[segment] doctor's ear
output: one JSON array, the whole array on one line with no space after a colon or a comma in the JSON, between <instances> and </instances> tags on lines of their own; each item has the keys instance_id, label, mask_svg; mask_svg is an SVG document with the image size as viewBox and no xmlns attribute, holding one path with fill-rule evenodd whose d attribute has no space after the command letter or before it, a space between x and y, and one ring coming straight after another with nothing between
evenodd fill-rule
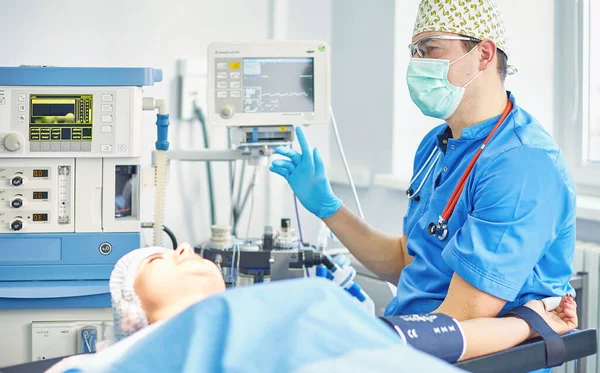
<instances>
[{"instance_id":1,"label":"doctor's ear","mask_svg":"<svg viewBox=\"0 0 600 373\"><path fill-rule=\"evenodd\" d=\"M479 70L486 70L492 65L495 60L495 58L498 53L496 45L491 39L486 39L479 43L478 48L480 52L480 63Z\"/></svg>"}]
</instances>

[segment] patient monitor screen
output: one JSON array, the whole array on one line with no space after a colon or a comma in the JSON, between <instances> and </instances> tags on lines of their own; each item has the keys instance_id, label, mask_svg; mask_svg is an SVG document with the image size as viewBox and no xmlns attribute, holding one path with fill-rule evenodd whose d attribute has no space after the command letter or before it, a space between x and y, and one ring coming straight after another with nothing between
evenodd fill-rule
<instances>
[{"instance_id":1,"label":"patient monitor screen","mask_svg":"<svg viewBox=\"0 0 600 373\"><path fill-rule=\"evenodd\" d=\"M215 63L215 109L217 113L224 107L232 107L235 112L247 114L258 113L303 113L312 114L315 110L314 92L315 88L314 63L314 58L295 57L291 58L259 58L254 57L250 58L216 58Z\"/></svg>"},{"instance_id":2,"label":"patient monitor screen","mask_svg":"<svg viewBox=\"0 0 600 373\"><path fill-rule=\"evenodd\" d=\"M242 90L243 100L243 113L271 112L314 112L314 71L313 58L244 58L242 62L243 86Z\"/></svg>"}]
</instances>

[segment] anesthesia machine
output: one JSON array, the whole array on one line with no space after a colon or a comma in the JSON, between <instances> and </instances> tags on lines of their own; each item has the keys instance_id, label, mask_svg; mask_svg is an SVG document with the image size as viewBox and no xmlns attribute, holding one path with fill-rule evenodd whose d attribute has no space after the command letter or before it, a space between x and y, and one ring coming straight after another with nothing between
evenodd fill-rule
<instances>
[{"instance_id":1,"label":"anesthesia machine","mask_svg":"<svg viewBox=\"0 0 600 373\"><path fill-rule=\"evenodd\" d=\"M140 247L140 162L142 154L142 110L158 109L159 140L157 146L159 160L167 148L166 133L168 122L164 101L143 97L142 87L154 85L162 80L162 71L148 68L66 68L38 66L0 67L0 327L5 337L0 340L0 366L8 365L95 350L96 341L101 341L112 320L108 279L116 261L127 252ZM158 209L156 227L162 227L160 209L160 191L157 191ZM164 169L156 173L159 180Z\"/></svg>"}]
</instances>

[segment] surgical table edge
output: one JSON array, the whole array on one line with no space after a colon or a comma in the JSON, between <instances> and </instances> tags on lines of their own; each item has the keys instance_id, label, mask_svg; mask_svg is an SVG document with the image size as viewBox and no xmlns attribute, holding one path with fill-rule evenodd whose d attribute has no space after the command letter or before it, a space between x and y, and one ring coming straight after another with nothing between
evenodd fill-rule
<instances>
[{"instance_id":1,"label":"surgical table edge","mask_svg":"<svg viewBox=\"0 0 600 373\"><path fill-rule=\"evenodd\" d=\"M493 354L472 359L455 364L456 366L469 372L484 373L498 373L502 372L521 373L525 373L544 368L546 368L546 354L543 339L537 338L533 340L510 349ZM565 362L575 360L593 355L597 352L597 334L595 329L587 329L585 330L575 330L561 337L566 344L567 354Z\"/></svg>"},{"instance_id":2,"label":"surgical table edge","mask_svg":"<svg viewBox=\"0 0 600 373\"><path fill-rule=\"evenodd\" d=\"M544 342L540 339L536 339L526 343L504 351L458 363L455 366L470 372L483 373L503 373L507 372L514 373L525 373L546 367L545 363L546 361ZM561 337L567 346L567 356L566 361L571 361L595 354L597 351L596 329L587 329L585 330L576 330ZM62 358L57 358L48 360L30 363L4 368L0 368L0 373L42 373L52 365Z\"/></svg>"}]
</instances>

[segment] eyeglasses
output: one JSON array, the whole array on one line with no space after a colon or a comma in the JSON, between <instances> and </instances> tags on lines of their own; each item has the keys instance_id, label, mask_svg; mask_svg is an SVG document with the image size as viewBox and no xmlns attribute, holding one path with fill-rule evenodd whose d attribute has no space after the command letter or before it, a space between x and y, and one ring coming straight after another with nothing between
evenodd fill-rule
<instances>
[{"instance_id":1,"label":"eyeglasses","mask_svg":"<svg viewBox=\"0 0 600 373\"><path fill-rule=\"evenodd\" d=\"M477 43L481 43L481 40L471 37L465 36L443 35L433 35L424 37L409 45L409 51L411 59L417 55L422 58L440 58L450 47L450 41L454 40L469 41Z\"/></svg>"}]
</instances>

